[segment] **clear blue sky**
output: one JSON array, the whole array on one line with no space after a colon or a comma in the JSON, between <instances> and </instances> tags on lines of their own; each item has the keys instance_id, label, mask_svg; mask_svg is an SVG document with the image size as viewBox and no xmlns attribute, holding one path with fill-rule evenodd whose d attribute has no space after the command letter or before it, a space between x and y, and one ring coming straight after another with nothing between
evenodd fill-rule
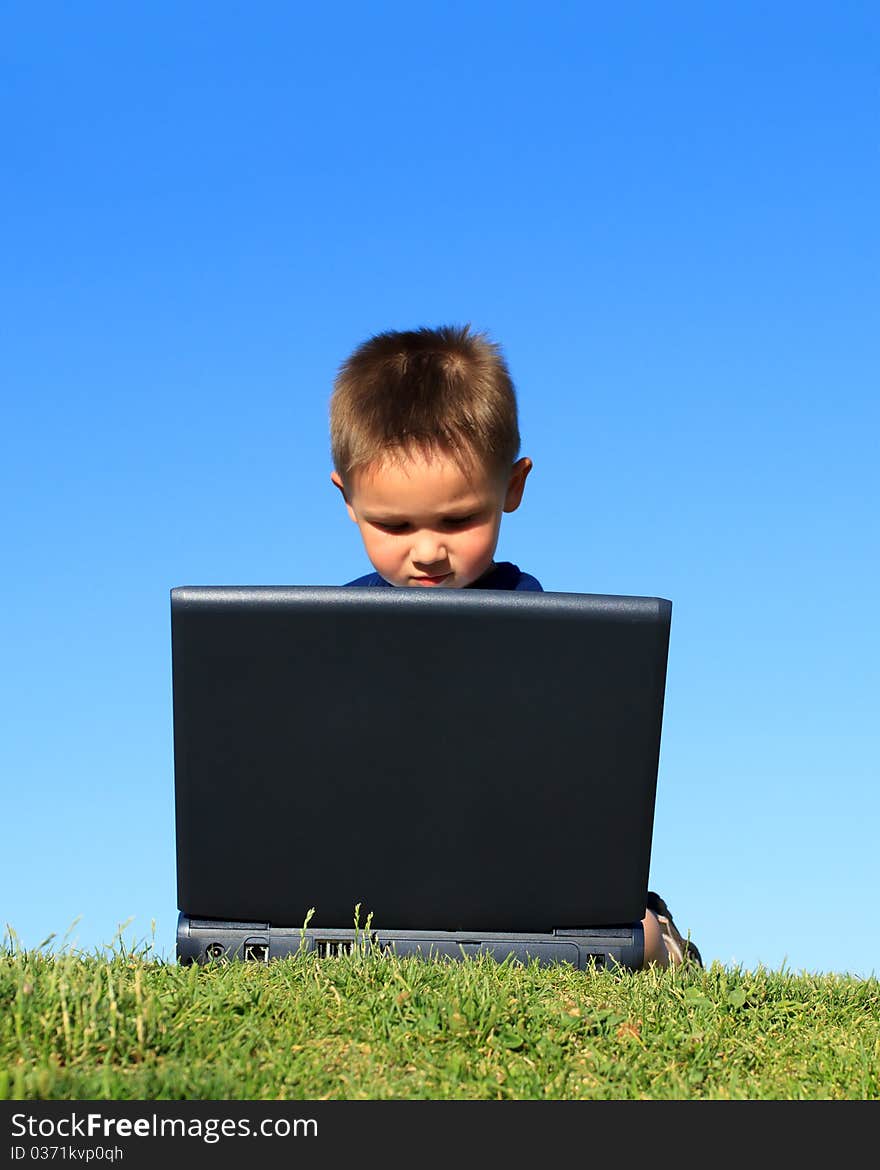
<instances>
[{"instance_id":1,"label":"clear blue sky","mask_svg":"<svg viewBox=\"0 0 880 1170\"><path fill-rule=\"evenodd\" d=\"M875 4L478 3L5 4L0 14L2 499L2 824L0 915L29 947L54 930L88 951L112 940L119 925L171 956L176 924L169 590L180 584L339 584L370 568L330 479L326 405L335 368L354 345L380 329L470 321L502 344L519 391L524 452L535 461L522 509L505 519L499 551L555 590L668 596L674 604L651 879L711 962L814 971L875 973L880 775L878 588L878 272L880 12Z\"/></svg>"}]
</instances>

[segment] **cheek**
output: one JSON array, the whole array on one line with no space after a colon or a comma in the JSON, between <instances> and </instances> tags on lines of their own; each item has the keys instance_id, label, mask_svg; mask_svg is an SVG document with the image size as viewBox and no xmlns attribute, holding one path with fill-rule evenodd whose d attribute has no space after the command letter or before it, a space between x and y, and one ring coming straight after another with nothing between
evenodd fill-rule
<instances>
[{"instance_id":1,"label":"cheek","mask_svg":"<svg viewBox=\"0 0 880 1170\"><path fill-rule=\"evenodd\" d=\"M496 527L493 523L472 530L466 534L462 534L463 538L459 545L460 553L470 558L478 558L484 555L489 550L493 550L496 537Z\"/></svg>"},{"instance_id":2,"label":"cheek","mask_svg":"<svg viewBox=\"0 0 880 1170\"><path fill-rule=\"evenodd\" d=\"M370 557L375 560L380 560L385 563L393 562L399 554L396 540L374 529L363 528L362 533L365 547Z\"/></svg>"}]
</instances>

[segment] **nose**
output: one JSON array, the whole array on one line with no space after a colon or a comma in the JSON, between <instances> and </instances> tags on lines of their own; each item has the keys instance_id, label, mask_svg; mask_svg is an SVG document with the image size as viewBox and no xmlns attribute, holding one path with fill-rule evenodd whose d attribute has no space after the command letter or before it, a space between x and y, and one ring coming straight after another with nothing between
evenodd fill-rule
<instances>
[{"instance_id":1,"label":"nose","mask_svg":"<svg viewBox=\"0 0 880 1170\"><path fill-rule=\"evenodd\" d=\"M447 561L447 550L441 536L429 530L420 530L414 537L411 556L415 565L429 567Z\"/></svg>"}]
</instances>

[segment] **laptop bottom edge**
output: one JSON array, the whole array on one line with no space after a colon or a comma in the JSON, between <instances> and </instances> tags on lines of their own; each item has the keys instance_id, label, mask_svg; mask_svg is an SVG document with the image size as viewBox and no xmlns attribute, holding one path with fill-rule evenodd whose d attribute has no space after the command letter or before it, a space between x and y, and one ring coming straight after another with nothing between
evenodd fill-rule
<instances>
[{"instance_id":1,"label":"laptop bottom edge","mask_svg":"<svg viewBox=\"0 0 880 1170\"><path fill-rule=\"evenodd\" d=\"M405 957L456 961L488 955L500 963L507 960L544 965L566 963L580 970L607 967L638 971L644 965L644 940L642 923L580 929L564 928L543 933L403 930L358 930L351 928L278 927L267 923L194 918L179 912L176 945L177 961L186 964L236 960L266 963L313 950L320 958L332 958L359 950Z\"/></svg>"}]
</instances>

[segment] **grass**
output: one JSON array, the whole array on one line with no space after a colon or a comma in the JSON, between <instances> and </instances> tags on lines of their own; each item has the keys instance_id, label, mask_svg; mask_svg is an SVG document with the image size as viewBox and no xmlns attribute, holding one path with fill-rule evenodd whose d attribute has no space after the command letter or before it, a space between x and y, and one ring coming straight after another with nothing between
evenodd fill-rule
<instances>
[{"instance_id":1,"label":"grass","mask_svg":"<svg viewBox=\"0 0 880 1170\"><path fill-rule=\"evenodd\" d=\"M875 978L725 968L578 972L569 967L526 967L484 959L445 963L373 955L366 950L327 960L307 953L266 966L240 963L185 967L153 958L149 944L128 948L119 940L102 955L20 949L12 932L0 951L0 1099L89 1100L547 1099L791 1099L864 1100L880 1098L880 985Z\"/></svg>"}]
</instances>

